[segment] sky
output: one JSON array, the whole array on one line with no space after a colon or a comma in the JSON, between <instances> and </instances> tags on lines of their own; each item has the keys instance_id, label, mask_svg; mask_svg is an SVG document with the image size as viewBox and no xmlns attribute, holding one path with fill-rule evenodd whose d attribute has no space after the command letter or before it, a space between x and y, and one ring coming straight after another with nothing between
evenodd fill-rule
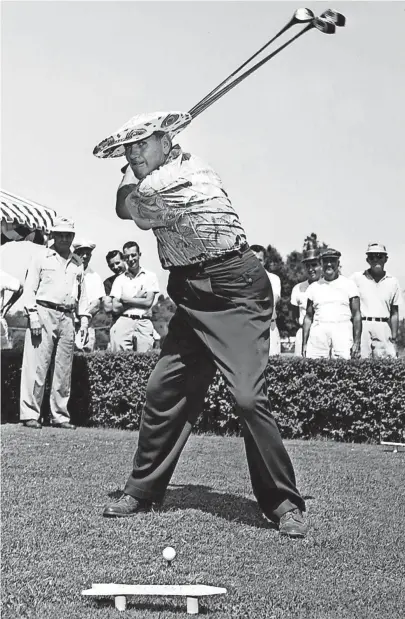
<instances>
[{"instance_id":1,"label":"sky","mask_svg":"<svg viewBox=\"0 0 405 619\"><path fill-rule=\"evenodd\" d=\"M115 214L115 197L125 159L100 160L92 155L93 147L138 112L188 110L288 22L299 2L241 1L170 2L100 1L1 2L1 188L45 205L75 220L77 233L96 242L91 265L104 278L110 275L104 255L130 239L140 243L144 268L157 272L162 290L166 295L167 272L160 267L153 233L139 230L133 222L119 220ZM275 57L194 120L175 140L185 149L205 159L219 173L246 230L249 242L275 246L283 256L302 247L304 238L314 231L320 240L341 251L343 276L366 268L365 251L369 241L385 243L389 253L388 271L397 277L405 290L404 230L405 162L405 2L333 2L332 6L346 15L348 25L331 36L312 30ZM30 243L9 243L1 249L2 268L22 279L31 258L40 249ZM318 15L332 5L323 1L305 4ZM295 26L280 42L299 31Z\"/></svg>"}]
</instances>

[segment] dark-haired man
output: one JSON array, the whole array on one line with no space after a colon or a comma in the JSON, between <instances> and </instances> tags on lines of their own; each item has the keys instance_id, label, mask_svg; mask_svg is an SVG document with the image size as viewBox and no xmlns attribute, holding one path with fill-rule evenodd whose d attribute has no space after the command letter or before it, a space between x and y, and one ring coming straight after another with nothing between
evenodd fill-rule
<instances>
[{"instance_id":1,"label":"dark-haired man","mask_svg":"<svg viewBox=\"0 0 405 619\"><path fill-rule=\"evenodd\" d=\"M273 296L273 310L271 318L270 331L270 337L269 356L279 355L281 352L281 343L280 336L276 320L277 318L277 312L276 308L281 296L281 281L278 275L265 269L271 284ZM265 265L266 251L263 245L255 244L250 246L251 249L263 266Z\"/></svg>"},{"instance_id":2,"label":"dark-haired man","mask_svg":"<svg viewBox=\"0 0 405 619\"><path fill-rule=\"evenodd\" d=\"M159 293L159 286L157 278L154 273L143 268L140 264L141 253L138 244L132 240L123 245L123 256L127 266L127 271L118 276L114 281L110 295L112 299L112 310L114 315L118 317L110 331L110 347L112 352L117 352L125 350L135 350L139 352L146 352L152 349L154 345L154 330L150 311Z\"/></svg>"},{"instance_id":3,"label":"dark-haired man","mask_svg":"<svg viewBox=\"0 0 405 619\"><path fill-rule=\"evenodd\" d=\"M118 250L110 250L106 255L106 261L109 268L114 274L103 281L106 296L110 295L112 286L117 276L125 272L126 270L126 265L122 251Z\"/></svg>"},{"instance_id":4,"label":"dark-haired man","mask_svg":"<svg viewBox=\"0 0 405 619\"><path fill-rule=\"evenodd\" d=\"M302 514L306 504L296 487L294 470L270 411L265 376L268 360L270 324L273 306L271 286L265 270L247 244L245 232L218 175L205 163L172 143L173 137L192 120L190 114L178 112L159 112L134 117L119 130L96 146L94 154L101 157L126 156L128 163L117 194L117 213L121 219L133 219L142 230L152 229L156 237L162 266L170 271L168 293L176 305L176 311L170 323L159 360L149 379L133 469L120 499L104 508L105 517L123 517L150 510L154 502L161 503L174 469L203 405L205 395L217 369L221 371L236 401L238 414L243 427L247 457L254 493L264 514L278 525L281 534L304 538L307 529Z\"/></svg>"}]
</instances>

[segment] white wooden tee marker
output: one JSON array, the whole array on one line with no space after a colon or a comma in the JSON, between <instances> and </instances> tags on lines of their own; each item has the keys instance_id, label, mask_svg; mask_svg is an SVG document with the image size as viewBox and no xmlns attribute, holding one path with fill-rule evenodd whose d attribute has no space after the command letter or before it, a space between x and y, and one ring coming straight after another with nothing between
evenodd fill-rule
<instances>
[{"instance_id":1,"label":"white wooden tee marker","mask_svg":"<svg viewBox=\"0 0 405 619\"><path fill-rule=\"evenodd\" d=\"M82 595L93 596L113 596L115 599L115 608L120 611L126 610L126 597L130 595L165 596L182 596L187 598L187 614L198 614L198 598L202 597L227 593L227 589L204 585L134 585L107 583L94 583L91 589L81 591Z\"/></svg>"},{"instance_id":2,"label":"white wooden tee marker","mask_svg":"<svg viewBox=\"0 0 405 619\"><path fill-rule=\"evenodd\" d=\"M391 446L393 447L392 452L394 453L398 453L399 449L399 447L405 447L405 443L394 442L380 441L380 444L383 445Z\"/></svg>"}]
</instances>

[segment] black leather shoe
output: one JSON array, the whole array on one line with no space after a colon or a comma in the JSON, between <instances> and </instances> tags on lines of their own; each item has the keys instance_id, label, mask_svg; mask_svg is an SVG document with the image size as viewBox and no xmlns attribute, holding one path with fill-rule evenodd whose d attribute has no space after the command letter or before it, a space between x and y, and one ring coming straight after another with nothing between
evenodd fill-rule
<instances>
[{"instance_id":1,"label":"black leather shoe","mask_svg":"<svg viewBox=\"0 0 405 619\"><path fill-rule=\"evenodd\" d=\"M23 425L26 427L33 429L42 429L42 426L40 422L34 419L30 419L30 420L23 421Z\"/></svg>"},{"instance_id":2,"label":"black leather shoe","mask_svg":"<svg viewBox=\"0 0 405 619\"><path fill-rule=\"evenodd\" d=\"M76 428L76 426L68 422L63 422L59 424L53 424L53 427L58 428L64 429L75 430Z\"/></svg>"},{"instance_id":3,"label":"black leather shoe","mask_svg":"<svg viewBox=\"0 0 405 619\"><path fill-rule=\"evenodd\" d=\"M147 512L151 510L153 504L152 501L144 499L138 499L124 493L117 501L106 506L103 513L103 517L126 517L134 515L138 513Z\"/></svg>"},{"instance_id":4,"label":"black leather shoe","mask_svg":"<svg viewBox=\"0 0 405 619\"><path fill-rule=\"evenodd\" d=\"M294 538L305 538L307 531L307 525L305 524L302 512L297 508L296 508L287 512L280 518L279 527L279 534L287 536Z\"/></svg>"}]
</instances>

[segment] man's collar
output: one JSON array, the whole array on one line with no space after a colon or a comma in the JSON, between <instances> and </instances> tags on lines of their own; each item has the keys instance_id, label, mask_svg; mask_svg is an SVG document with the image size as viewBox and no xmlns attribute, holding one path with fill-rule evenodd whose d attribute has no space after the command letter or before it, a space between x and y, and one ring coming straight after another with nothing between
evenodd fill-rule
<instances>
[{"instance_id":1,"label":"man's collar","mask_svg":"<svg viewBox=\"0 0 405 619\"><path fill-rule=\"evenodd\" d=\"M135 276L129 270L125 271L122 275L124 275L130 279L134 279L140 275L141 274L145 274L145 270L140 264L138 272Z\"/></svg>"},{"instance_id":2,"label":"man's collar","mask_svg":"<svg viewBox=\"0 0 405 619\"><path fill-rule=\"evenodd\" d=\"M377 281L378 280L375 280L372 274L370 269L366 269L363 274L369 279L370 279L378 283L384 280L384 279L392 277L389 273L385 271L383 277Z\"/></svg>"},{"instance_id":3,"label":"man's collar","mask_svg":"<svg viewBox=\"0 0 405 619\"><path fill-rule=\"evenodd\" d=\"M50 248L47 248L47 256L57 256L61 258L66 260L68 262L70 261L79 266L82 264L81 260L77 255L72 252L71 251L67 257L68 258L63 258L63 256L52 247L48 247Z\"/></svg>"}]
</instances>

